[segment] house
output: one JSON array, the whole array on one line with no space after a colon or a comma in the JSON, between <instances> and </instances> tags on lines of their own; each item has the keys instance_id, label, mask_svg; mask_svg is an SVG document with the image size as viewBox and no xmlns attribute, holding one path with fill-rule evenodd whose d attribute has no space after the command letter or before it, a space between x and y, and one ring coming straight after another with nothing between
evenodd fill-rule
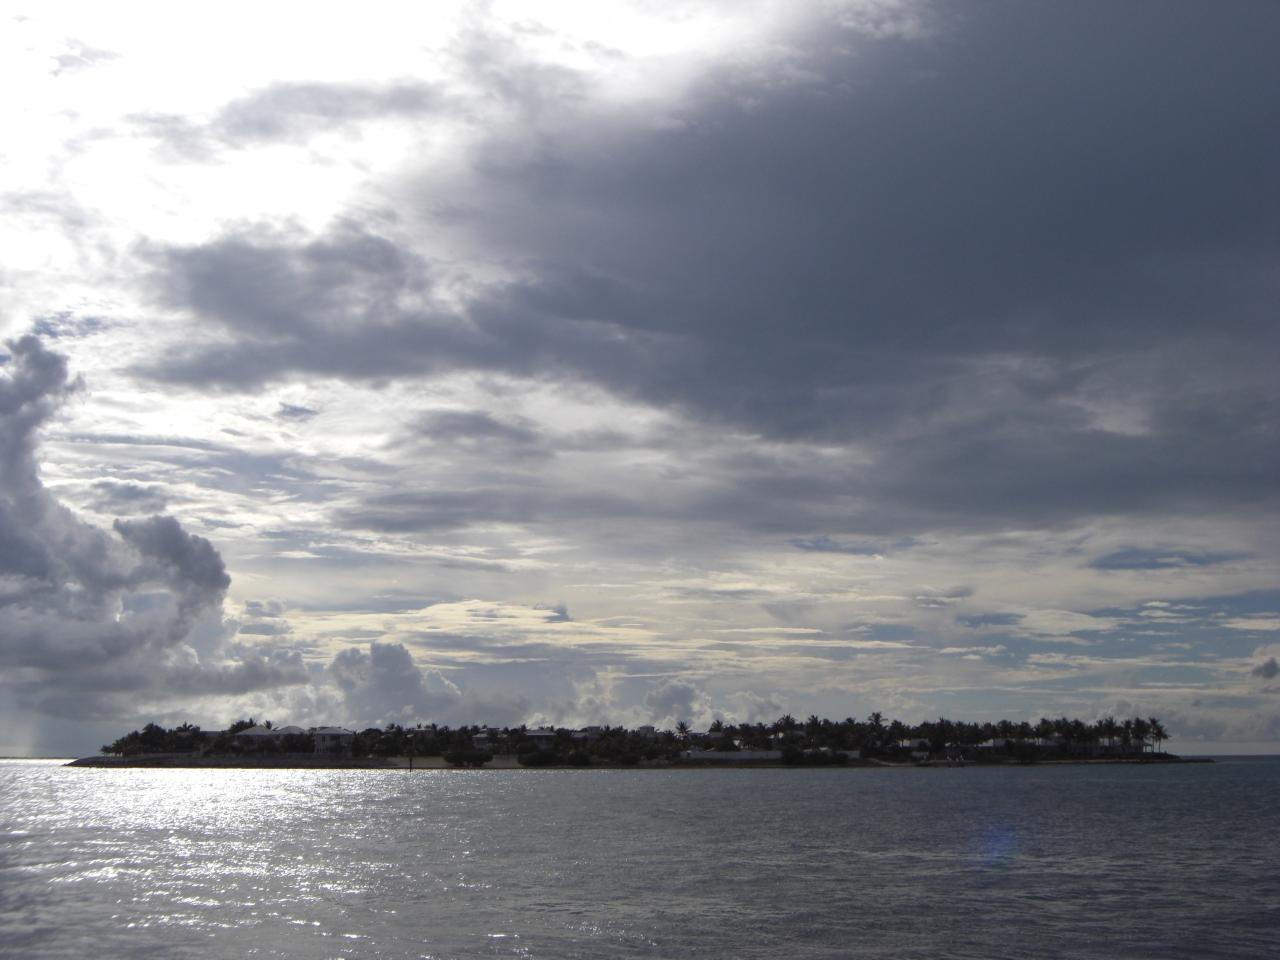
<instances>
[{"instance_id":1,"label":"house","mask_svg":"<svg viewBox=\"0 0 1280 960\"><path fill-rule=\"evenodd\" d=\"M330 756L350 756L355 733L344 728L328 726L323 726L309 729L314 741L316 754Z\"/></svg>"},{"instance_id":2,"label":"house","mask_svg":"<svg viewBox=\"0 0 1280 960\"><path fill-rule=\"evenodd\" d=\"M980 752L992 754L1008 754L1012 753L1016 741L1010 738L994 738L976 746L975 749Z\"/></svg>"},{"instance_id":3,"label":"house","mask_svg":"<svg viewBox=\"0 0 1280 960\"><path fill-rule=\"evenodd\" d=\"M314 729L310 730L294 725L269 728L259 725L255 725L235 734L233 739L242 752L278 752L283 748L286 752L299 751L299 747L289 742L287 738L304 737L314 734Z\"/></svg>"},{"instance_id":4,"label":"house","mask_svg":"<svg viewBox=\"0 0 1280 960\"><path fill-rule=\"evenodd\" d=\"M279 734L276 730L267 728L259 725L255 725L235 733L233 739L236 745L245 751L256 752L263 750L273 750L278 746Z\"/></svg>"},{"instance_id":5,"label":"house","mask_svg":"<svg viewBox=\"0 0 1280 960\"><path fill-rule=\"evenodd\" d=\"M545 749L554 745L557 739L555 728L541 727L535 730L529 730L525 732L525 739L529 742L533 743L538 749Z\"/></svg>"},{"instance_id":6,"label":"house","mask_svg":"<svg viewBox=\"0 0 1280 960\"><path fill-rule=\"evenodd\" d=\"M930 740L925 738L916 738L900 741L899 746L910 751L910 755L913 760L923 760L928 758L931 752L932 744Z\"/></svg>"}]
</instances>

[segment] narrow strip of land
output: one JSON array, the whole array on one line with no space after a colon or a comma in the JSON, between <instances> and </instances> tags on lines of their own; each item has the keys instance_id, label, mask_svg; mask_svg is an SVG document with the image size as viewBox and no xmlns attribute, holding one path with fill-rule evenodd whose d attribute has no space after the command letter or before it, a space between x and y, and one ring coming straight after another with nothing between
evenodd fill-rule
<instances>
[{"instance_id":1,"label":"narrow strip of land","mask_svg":"<svg viewBox=\"0 0 1280 960\"><path fill-rule=\"evenodd\" d=\"M787 714L771 724L714 722L704 731L694 731L683 721L664 731L647 724L634 729L604 725L579 728L463 726L456 728L437 724L397 725L356 731L336 726L278 726L268 721L242 720L221 731L206 731L188 723L169 730L152 723L102 747L101 756L74 761L72 765L100 767L141 766L304 768L503 768L602 767L939 766L956 766L1045 763L1129 763L1184 762L1159 748L1169 735L1158 718L1080 720L1043 718L1036 724L1008 721L969 723L942 718L911 726L874 712L864 721L811 718L801 722Z\"/></svg>"}]
</instances>

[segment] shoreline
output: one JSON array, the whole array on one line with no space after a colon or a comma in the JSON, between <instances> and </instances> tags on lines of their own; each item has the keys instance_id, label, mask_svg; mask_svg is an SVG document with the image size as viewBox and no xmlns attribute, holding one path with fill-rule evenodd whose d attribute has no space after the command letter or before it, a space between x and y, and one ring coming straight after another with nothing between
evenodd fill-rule
<instances>
[{"instance_id":1,"label":"shoreline","mask_svg":"<svg viewBox=\"0 0 1280 960\"><path fill-rule=\"evenodd\" d=\"M683 759L672 761L649 761L629 766L613 763L594 763L588 766L523 767L514 756L501 755L478 767L454 767L440 757L382 757L327 759L312 759L304 757L251 758L222 756L202 757L175 755L144 755L130 758L106 757L88 757L72 760L62 766L104 769L136 768L199 769L299 769L332 770L350 769L457 770L555 770L804 769L836 769L991 768L1053 766L1146 765L1215 763L1209 756L1184 758L1172 755L1142 758L1080 758L1039 760L1029 763L1012 760L957 761L937 760L895 763L876 759L859 759L840 764L788 764L775 760L728 761Z\"/></svg>"}]
</instances>

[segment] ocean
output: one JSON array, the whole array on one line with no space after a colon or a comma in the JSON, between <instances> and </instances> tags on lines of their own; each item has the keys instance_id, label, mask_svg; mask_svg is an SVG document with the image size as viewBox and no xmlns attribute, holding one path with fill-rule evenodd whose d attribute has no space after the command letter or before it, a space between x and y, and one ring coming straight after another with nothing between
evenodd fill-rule
<instances>
[{"instance_id":1,"label":"ocean","mask_svg":"<svg viewBox=\"0 0 1280 960\"><path fill-rule=\"evenodd\" d=\"M907 769L478 770L245 770L68 768L42 761L0 761L0 956L27 958L600 958L611 957L716 958L1254 958L1280 955L1280 758L1230 758L1214 764Z\"/></svg>"}]
</instances>

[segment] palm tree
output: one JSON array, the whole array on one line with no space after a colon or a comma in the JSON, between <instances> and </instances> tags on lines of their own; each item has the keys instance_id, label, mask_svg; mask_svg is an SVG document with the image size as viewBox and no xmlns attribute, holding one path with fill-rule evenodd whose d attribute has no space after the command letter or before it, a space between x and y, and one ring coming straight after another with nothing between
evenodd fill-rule
<instances>
[{"instance_id":1,"label":"palm tree","mask_svg":"<svg viewBox=\"0 0 1280 960\"><path fill-rule=\"evenodd\" d=\"M1156 745L1156 749L1159 750L1159 746L1164 740L1168 739L1168 731L1156 717L1149 717L1148 721L1150 725L1150 736Z\"/></svg>"},{"instance_id":2,"label":"palm tree","mask_svg":"<svg viewBox=\"0 0 1280 960\"><path fill-rule=\"evenodd\" d=\"M688 722L682 720L677 722L676 729L677 735L682 742L687 742L690 731L690 726Z\"/></svg>"},{"instance_id":3,"label":"palm tree","mask_svg":"<svg viewBox=\"0 0 1280 960\"><path fill-rule=\"evenodd\" d=\"M1140 753L1145 751L1146 743L1148 737L1150 733L1150 727L1146 720L1139 717L1133 720L1133 731L1138 741Z\"/></svg>"},{"instance_id":4,"label":"palm tree","mask_svg":"<svg viewBox=\"0 0 1280 960\"><path fill-rule=\"evenodd\" d=\"M888 726L882 735L881 744L885 742L883 738L887 737L888 742L897 743L908 738L910 732L906 725L899 720L895 719Z\"/></svg>"},{"instance_id":5,"label":"palm tree","mask_svg":"<svg viewBox=\"0 0 1280 960\"><path fill-rule=\"evenodd\" d=\"M1134 725L1132 720L1126 719L1120 725L1120 738L1123 749L1126 754L1130 752L1132 746L1134 734Z\"/></svg>"},{"instance_id":6,"label":"palm tree","mask_svg":"<svg viewBox=\"0 0 1280 960\"><path fill-rule=\"evenodd\" d=\"M1110 749L1114 749L1119 727L1119 724L1113 716L1108 715L1099 720L1096 725L1096 729L1100 735L1108 741L1107 746Z\"/></svg>"},{"instance_id":7,"label":"palm tree","mask_svg":"<svg viewBox=\"0 0 1280 960\"><path fill-rule=\"evenodd\" d=\"M884 717L881 712L877 711L868 716L868 721L877 736L882 739L885 728Z\"/></svg>"},{"instance_id":8,"label":"palm tree","mask_svg":"<svg viewBox=\"0 0 1280 960\"><path fill-rule=\"evenodd\" d=\"M1054 722L1047 718L1041 718L1034 731L1036 736L1043 740L1052 740L1056 731Z\"/></svg>"}]
</instances>

